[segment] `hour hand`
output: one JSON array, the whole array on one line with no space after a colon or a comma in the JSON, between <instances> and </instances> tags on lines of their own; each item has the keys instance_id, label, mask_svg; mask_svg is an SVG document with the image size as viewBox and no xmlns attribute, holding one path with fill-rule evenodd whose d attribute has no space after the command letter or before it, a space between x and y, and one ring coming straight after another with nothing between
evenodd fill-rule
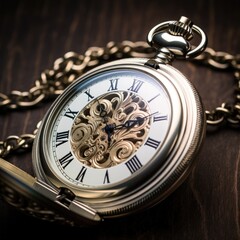
<instances>
[{"instance_id":1,"label":"hour hand","mask_svg":"<svg viewBox=\"0 0 240 240\"><path fill-rule=\"evenodd\" d=\"M106 132L108 141L108 146L112 145L111 144L111 138L114 133L114 130L118 130L123 128L127 128L127 129L132 127L138 123L139 123L139 120L137 119L135 120L129 120L122 124L116 125L115 123L113 124L108 124L106 123L105 127L102 129ZM142 118L141 121L143 121Z\"/></svg>"}]
</instances>

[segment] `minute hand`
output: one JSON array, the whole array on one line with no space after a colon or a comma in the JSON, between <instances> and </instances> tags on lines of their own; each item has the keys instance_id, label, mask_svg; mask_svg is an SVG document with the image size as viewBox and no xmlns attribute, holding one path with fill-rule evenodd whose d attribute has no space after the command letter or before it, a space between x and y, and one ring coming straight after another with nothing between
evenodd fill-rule
<instances>
[{"instance_id":1,"label":"minute hand","mask_svg":"<svg viewBox=\"0 0 240 240\"><path fill-rule=\"evenodd\" d=\"M143 117L137 117L137 119L131 120L127 120L125 123L114 126L114 131L116 128L116 130L120 129L125 128L129 129L133 127L137 124L142 124L144 121L146 119L157 113L156 111L155 113L153 113L147 116Z\"/></svg>"}]
</instances>

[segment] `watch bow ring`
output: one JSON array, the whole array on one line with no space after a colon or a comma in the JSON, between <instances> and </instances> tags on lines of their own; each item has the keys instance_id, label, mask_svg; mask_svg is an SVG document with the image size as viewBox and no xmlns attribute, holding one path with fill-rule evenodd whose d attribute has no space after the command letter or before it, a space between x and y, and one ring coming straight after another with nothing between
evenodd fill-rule
<instances>
[{"instance_id":1,"label":"watch bow ring","mask_svg":"<svg viewBox=\"0 0 240 240\"><path fill-rule=\"evenodd\" d=\"M191 20L183 16L177 21L169 21L161 23L152 28L148 34L147 38L147 42L153 47L157 49L157 50L165 47L174 53L174 57L179 58L194 58L205 50L207 43L207 37L204 31L196 25L193 24ZM198 34L200 38L200 42L197 47L191 48L188 42L193 38L194 34Z\"/></svg>"}]
</instances>

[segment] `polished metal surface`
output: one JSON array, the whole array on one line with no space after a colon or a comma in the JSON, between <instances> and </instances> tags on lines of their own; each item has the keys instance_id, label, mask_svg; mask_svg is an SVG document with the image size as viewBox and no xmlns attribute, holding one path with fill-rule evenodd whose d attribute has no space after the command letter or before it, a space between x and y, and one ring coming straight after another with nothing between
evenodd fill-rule
<instances>
[{"instance_id":1,"label":"polished metal surface","mask_svg":"<svg viewBox=\"0 0 240 240\"><path fill-rule=\"evenodd\" d=\"M207 45L207 39L206 35L202 29L192 23L189 19L185 17L181 17L178 21L167 21L159 24L153 27L150 31L147 37L147 40L150 46L154 47L157 50L158 56L163 52L164 56L159 58L166 63L170 63L174 58L193 58L197 56L203 52ZM190 41L193 37L192 32L198 34L201 40L197 47L191 46ZM169 53L166 55L166 51Z\"/></svg>"}]
</instances>

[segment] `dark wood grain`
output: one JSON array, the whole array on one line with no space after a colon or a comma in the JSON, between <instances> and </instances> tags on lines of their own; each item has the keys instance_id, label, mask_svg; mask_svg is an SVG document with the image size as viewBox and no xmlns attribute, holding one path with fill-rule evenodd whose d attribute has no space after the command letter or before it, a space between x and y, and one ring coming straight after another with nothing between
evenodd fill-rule
<instances>
[{"instance_id":1,"label":"dark wood grain","mask_svg":"<svg viewBox=\"0 0 240 240\"><path fill-rule=\"evenodd\" d=\"M193 1L139 0L105 1L89 0L69 1L65 0L55 1L0 1L0 92L8 93L15 89L25 91L30 88L43 70L51 68L55 59L62 56L65 52L72 51L84 53L89 46L104 46L110 41L120 41L128 39L132 41L145 40L148 32L154 25L163 21L178 19L182 15L187 16L204 29L209 38L208 45L219 51L226 51L232 54L240 53L240 16L239 12L240 4L238 0L218 1L197 0ZM19 237L28 237L33 230L32 237L41 237L48 236L46 231L52 228L52 233L64 237L74 236L81 239L111 239L145 239L228 240L235 240L240 239L239 216L240 196L239 191L240 175L239 162L240 158L239 137L239 131L232 129L221 129L217 131L208 131L197 165L186 181L172 194L159 205L150 210L132 217L122 219L105 228L83 229L60 227L25 215L9 206L4 202L0 200L0 239L10 238L15 234L17 228L22 230L17 233ZM182 62L175 62L174 66L178 67L194 84L201 94L203 102L207 109L211 109L226 100L232 101L233 87L232 75L210 70L206 68ZM15 111L7 113L0 113L0 139L4 139L9 135L17 135L33 131L37 123L44 115L49 105L47 104L38 108L25 111ZM31 153L25 153L8 159L12 163L32 174Z\"/></svg>"}]
</instances>

